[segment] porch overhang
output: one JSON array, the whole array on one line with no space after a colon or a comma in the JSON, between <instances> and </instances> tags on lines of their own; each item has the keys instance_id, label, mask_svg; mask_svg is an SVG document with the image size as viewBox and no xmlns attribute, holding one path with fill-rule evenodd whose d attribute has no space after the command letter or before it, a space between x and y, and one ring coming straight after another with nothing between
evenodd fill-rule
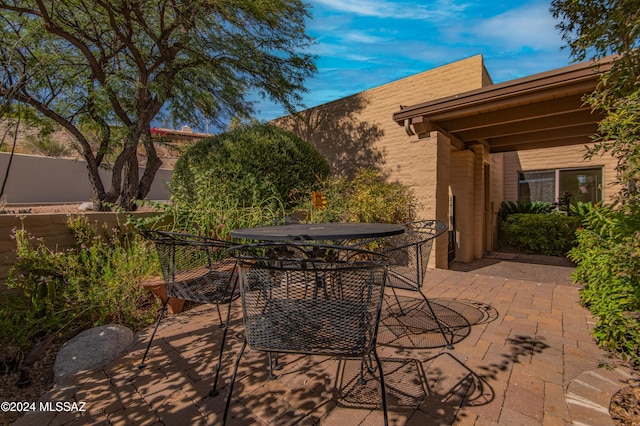
<instances>
[{"instance_id":1,"label":"porch overhang","mask_svg":"<svg viewBox=\"0 0 640 426\"><path fill-rule=\"evenodd\" d=\"M409 135L416 134L421 138L435 130L449 137L454 148L463 149L474 143L486 143L492 153L588 143L592 142L591 136L596 133L598 123L603 116L583 103L583 97L594 90L598 82L599 75L611 68L612 58L606 58L596 66L590 61L490 86L453 96L411 106L405 106L393 115L393 120L405 128Z\"/></svg>"}]
</instances>

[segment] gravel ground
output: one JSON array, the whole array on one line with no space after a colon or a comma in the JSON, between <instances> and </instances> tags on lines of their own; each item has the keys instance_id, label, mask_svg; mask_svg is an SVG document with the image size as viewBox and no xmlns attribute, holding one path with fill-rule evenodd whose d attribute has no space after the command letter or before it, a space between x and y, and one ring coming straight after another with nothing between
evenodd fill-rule
<instances>
[{"instance_id":1,"label":"gravel ground","mask_svg":"<svg viewBox=\"0 0 640 426\"><path fill-rule=\"evenodd\" d=\"M68 204L33 205L12 205L0 206L0 211L3 211L7 214L68 214L79 213L83 212L79 208L82 203L72 203ZM154 211L154 208L146 205L141 207L136 211Z\"/></svg>"},{"instance_id":2,"label":"gravel ground","mask_svg":"<svg viewBox=\"0 0 640 426\"><path fill-rule=\"evenodd\" d=\"M53 342L48 349L27 371L27 376L31 379L31 383L27 386L19 387L18 382L22 375L20 369L13 372L0 371L0 402L37 402L41 396L53 388L53 367L56 355L61 345L59 342ZM22 414L17 412L8 412L0 411L0 425L7 425L16 420Z\"/></svg>"}]
</instances>

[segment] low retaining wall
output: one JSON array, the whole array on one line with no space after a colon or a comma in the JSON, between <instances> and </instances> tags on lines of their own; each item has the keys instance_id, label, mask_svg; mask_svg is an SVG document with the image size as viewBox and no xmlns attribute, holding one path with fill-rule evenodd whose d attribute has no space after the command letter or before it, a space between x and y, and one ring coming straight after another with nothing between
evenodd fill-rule
<instances>
[{"instance_id":1,"label":"low retaining wall","mask_svg":"<svg viewBox=\"0 0 640 426\"><path fill-rule=\"evenodd\" d=\"M67 225L69 214L40 214L10 215L2 214L0 218L0 293L6 290L5 280L8 274L9 269L15 262L16 256L16 243L13 237L13 229L19 229L22 225L34 237L43 239L46 246L53 250L57 249L61 250L72 247L75 241L71 232ZM79 214L87 216L90 221L106 224L110 227L119 223L126 223L126 215L109 212L87 212ZM150 212L132 213L139 218L155 214Z\"/></svg>"}]
</instances>

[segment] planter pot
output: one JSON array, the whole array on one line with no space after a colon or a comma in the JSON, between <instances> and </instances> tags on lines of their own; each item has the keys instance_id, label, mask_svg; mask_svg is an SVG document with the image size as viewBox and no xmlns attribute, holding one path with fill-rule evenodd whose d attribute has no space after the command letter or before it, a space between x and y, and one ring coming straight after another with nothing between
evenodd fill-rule
<instances>
[{"instance_id":1,"label":"planter pot","mask_svg":"<svg viewBox=\"0 0 640 426\"><path fill-rule=\"evenodd\" d=\"M157 278L159 279L153 279L142 283L141 286L151 292L160 299L163 305L167 298L165 283L163 279ZM168 306L171 313L176 314L182 312L185 301L184 299L175 298L171 298L168 303Z\"/></svg>"}]
</instances>

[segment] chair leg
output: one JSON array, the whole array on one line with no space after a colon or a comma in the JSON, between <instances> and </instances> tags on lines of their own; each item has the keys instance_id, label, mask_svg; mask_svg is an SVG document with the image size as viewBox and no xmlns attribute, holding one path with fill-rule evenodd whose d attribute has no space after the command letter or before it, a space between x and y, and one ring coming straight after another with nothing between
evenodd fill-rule
<instances>
[{"instance_id":1,"label":"chair leg","mask_svg":"<svg viewBox=\"0 0 640 426\"><path fill-rule=\"evenodd\" d=\"M219 357L215 375L213 389L209 392L209 396L213 397L218 395L219 393L217 389L217 385L221 368L222 362L223 353L224 349L229 326L231 307L231 302L229 302L227 312L227 317L226 321L223 325L223 329L224 329L222 338L221 343ZM219 308L217 313L220 313Z\"/></svg>"},{"instance_id":2,"label":"chair leg","mask_svg":"<svg viewBox=\"0 0 640 426\"><path fill-rule=\"evenodd\" d=\"M431 304L425 294L421 290L420 293L425 301L429 310L430 310L432 316L445 340L446 344L446 348L450 350L454 349L453 342L453 334L450 340L448 339L444 329L433 308Z\"/></svg>"},{"instance_id":3,"label":"chair leg","mask_svg":"<svg viewBox=\"0 0 640 426\"><path fill-rule=\"evenodd\" d=\"M364 373L365 359L364 356L361 360L360 376L357 382L358 384L362 385L366 384L366 380L364 377Z\"/></svg>"},{"instance_id":4,"label":"chair leg","mask_svg":"<svg viewBox=\"0 0 640 426\"><path fill-rule=\"evenodd\" d=\"M224 328L225 327L225 323L223 323L221 314L220 309L218 304L216 304L216 307L219 319L219 326L220 328Z\"/></svg>"},{"instance_id":5,"label":"chair leg","mask_svg":"<svg viewBox=\"0 0 640 426\"><path fill-rule=\"evenodd\" d=\"M225 406L225 410L223 416L223 426L226 425L228 413L230 406L232 394L233 389L235 381L240 360L247 345L247 342L245 338L242 347L238 355L234 368L230 383L226 402Z\"/></svg>"},{"instance_id":6,"label":"chair leg","mask_svg":"<svg viewBox=\"0 0 640 426\"><path fill-rule=\"evenodd\" d=\"M154 329L148 343L141 362L138 366L139 370L146 366L145 361L147 355L150 349L153 340L156 334L159 324L163 317L167 308L170 297L167 297L163 304L162 308L160 312Z\"/></svg>"},{"instance_id":7,"label":"chair leg","mask_svg":"<svg viewBox=\"0 0 640 426\"><path fill-rule=\"evenodd\" d=\"M395 289L394 287L390 287L392 291L394 297L396 301L396 306L397 304L399 311L400 309L400 315L404 316L406 314L402 308L402 304L400 302Z\"/></svg>"},{"instance_id":8,"label":"chair leg","mask_svg":"<svg viewBox=\"0 0 640 426\"><path fill-rule=\"evenodd\" d=\"M275 379L277 377L273 372L274 367L273 366L272 357L272 353L270 352L267 353L268 358L269 370L268 379L271 380ZM276 352L276 360L278 356L278 355Z\"/></svg>"},{"instance_id":9,"label":"chair leg","mask_svg":"<svg viewBox=\"0 0 640 426\"><path fill-rule=\"evenodd\" d=\"M388 419L386 399L386 393L384 380L384 376L382 368L381 362L378 355L376 350L374 348L373 352L376 363L378 367L380 382L381 390L382 406L383 410L384 424L386 426L388 425Z\"/></svg>"}]
</instances>

